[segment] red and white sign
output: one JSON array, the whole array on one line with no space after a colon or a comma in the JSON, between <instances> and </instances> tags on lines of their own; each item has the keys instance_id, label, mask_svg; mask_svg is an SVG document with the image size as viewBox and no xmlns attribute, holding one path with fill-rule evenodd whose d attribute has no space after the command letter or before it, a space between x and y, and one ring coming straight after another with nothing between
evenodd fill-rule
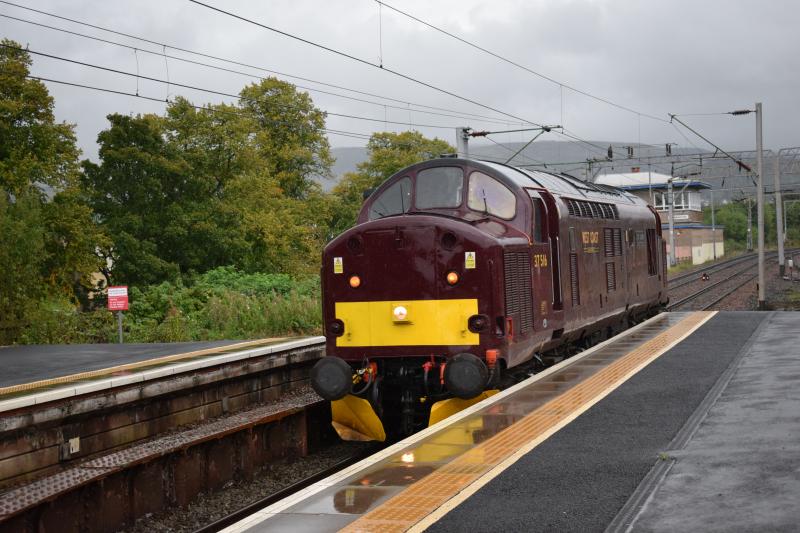
<instances>
[{"instance_id":1,"label":"red and white sign","mask_svg":"<svg viewBox=\"0 0 800 533\"><path fill-rule=\"evenodd\" d=\"M113 286L108 288L108 309L111 311L126 311L129 309L128 294L128 286Z\"/></svg>"}]
</instances>

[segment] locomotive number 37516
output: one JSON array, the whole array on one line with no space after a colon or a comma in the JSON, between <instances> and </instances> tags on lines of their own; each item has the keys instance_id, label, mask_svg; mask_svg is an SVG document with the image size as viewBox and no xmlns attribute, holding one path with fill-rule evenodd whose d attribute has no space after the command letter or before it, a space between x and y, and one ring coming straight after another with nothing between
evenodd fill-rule
<instances>
[{"instance_id":1,"label":"locomotive number 37516","mask_svg":"<svg viewBox=\"0 0 800 533\"><path fill-rule=\"evenodd\" d=\"M548 259L546 254L534 254L533 258L534 268L543 268L548 266Z\"/></svg>"}]
</instances>

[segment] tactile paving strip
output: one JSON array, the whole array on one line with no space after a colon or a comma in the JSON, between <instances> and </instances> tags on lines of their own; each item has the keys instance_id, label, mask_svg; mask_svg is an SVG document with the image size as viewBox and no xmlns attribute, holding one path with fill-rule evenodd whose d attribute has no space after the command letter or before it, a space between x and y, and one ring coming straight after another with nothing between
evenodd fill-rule
<instances>
[{"instance_id":1,"label":"tactile paving strip","mask_svg":"<svg viewBox=\"0 0 800 533\"><path fill-rule=\"evenodd\" d=\"M372 532L389 533L406 531L412 527L523 447L539 439L561 423L568 421L597 401L663 353L669 347L714 315L708 312L698 312L688 315L676 324L617 359L560 395L539 407L523 418L420 480L415 482L387 501L362 516L341 530L347 532Z\"/></svg>"}]
</instances>

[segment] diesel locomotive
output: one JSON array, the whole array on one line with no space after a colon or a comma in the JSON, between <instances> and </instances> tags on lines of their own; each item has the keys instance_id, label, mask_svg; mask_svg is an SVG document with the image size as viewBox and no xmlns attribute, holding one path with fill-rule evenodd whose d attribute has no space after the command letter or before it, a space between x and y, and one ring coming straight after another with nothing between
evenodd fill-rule
<instances>
[{"instance_id":1,"label":"diesel locomotive","mask_svg":"<svg viewBox=\"0 0 800 533\"><path fill-rule=\"evenodd\" d=\"M356 225L325 246L322 259L323 316L327 354L311 371L312 388L332 403L333 423L343 438L383 439L401 437L485 397L511 381L519 369L590 344L659 311L667 303L665 247L657 212L642 200L617 188L585 182L566 174L527 170L487 161L445 157L407 167L389 178L365 200Z\"/></svg>"}]
</instances>

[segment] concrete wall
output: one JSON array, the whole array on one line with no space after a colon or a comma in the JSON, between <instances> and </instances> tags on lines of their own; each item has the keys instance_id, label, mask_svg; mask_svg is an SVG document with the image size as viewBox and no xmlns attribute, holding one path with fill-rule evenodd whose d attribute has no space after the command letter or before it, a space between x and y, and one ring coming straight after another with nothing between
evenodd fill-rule
<instances>
[{"instance_id":1,"label":"concrete wall","mask_svg":"<svg viewBox=\"0 0 800 533\"><path fill-rule=\"evenodd\" d=\"M675 229L676 260L678 263L687 262L694 264L700 264L714 259L714 240L716 240L716 258L721 258L724 254L724 232L722 228L717 228L715 233L709 227L686 228L679 227ZM669 238L668 229L663 227L664 237L667 242L667 248L669 252Z\"/></svg>"}]
</instances>

